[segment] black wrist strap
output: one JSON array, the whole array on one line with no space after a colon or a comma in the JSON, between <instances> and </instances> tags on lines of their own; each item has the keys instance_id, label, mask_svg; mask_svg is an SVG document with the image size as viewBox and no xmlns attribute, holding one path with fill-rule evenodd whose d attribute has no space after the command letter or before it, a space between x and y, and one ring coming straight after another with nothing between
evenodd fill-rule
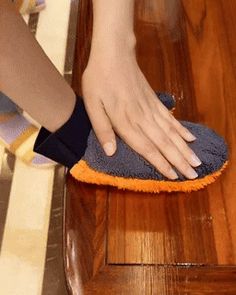
<instances>
[{"instance_id":1,"label":"black wrist strap","mask_svg":"<svg viewBox=\"0 0 236 295\"><path fill-rule=\"evenodd\" d=\"M42 127L36 139L33 150L38 153L47 157L69 168L70 168L81 159L85 152L87 145L87 141L90 131L92 127L84 105L83 101L81 97L77 96L75 106L72 114L68 121L61 126L58 130L52 133L47 130L46 128Z\"/></svg>"}]
</instances>

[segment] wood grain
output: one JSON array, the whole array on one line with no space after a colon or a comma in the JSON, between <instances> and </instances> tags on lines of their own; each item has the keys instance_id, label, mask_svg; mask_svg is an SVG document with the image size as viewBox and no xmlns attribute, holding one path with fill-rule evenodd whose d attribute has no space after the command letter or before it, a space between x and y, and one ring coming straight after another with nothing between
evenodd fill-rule
<instances>
[{"instance_id":1,"label":"wood grain","mask_svg":"<svg viewBox=\"0 0 236 295\"><path fill-rule=\"evenodd\" d=\"M225 138L229 145L230 161L228 168L217 181L201 191L190 193L148 194L120 191L114 188L97 186L80 183L68 176L67 191L65 202L64 239L65 266L68 284L71 294L79 294L78 290L87 294L236 294L236 180L236 138L235 133L236 121L236 41L234 34L236 27L236 0L221 0L138 0L135 9L135 31L137 38L137 45L136 49L138 62L153 89L171 92L177 99L176 118L203 123L214 129ZM92 12L91 2L83 0L80 3L80 16L73 82L74 88L81 93L80 78L88 59L91 38Z\"/></svg>"}]
</instances>

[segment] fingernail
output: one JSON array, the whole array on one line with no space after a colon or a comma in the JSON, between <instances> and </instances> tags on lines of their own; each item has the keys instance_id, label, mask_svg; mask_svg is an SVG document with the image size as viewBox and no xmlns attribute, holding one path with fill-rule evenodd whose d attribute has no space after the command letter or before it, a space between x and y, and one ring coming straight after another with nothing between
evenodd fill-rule
<instances>
[{"instance_id":1,"label":"fingernail","mask_svg":"<svg viewBox=\"0 0 236 295\"><path fill-rule=\"evenodd\" d=\"M103 147L107 156L111 156L113 155L115 151L115 147L113 143L112 142L108 142L104 144Z\"/></svg>"},{"instance_id":2,"label":"fingernail","mask_svg":"<svg viewBox=\"0 0 236 295\"><path fill-rule=\"evenodd\" d=\"M190 169L188 175L188 176L190 179L194 179L198 177L198 175L194 169Z\"/></svg>"},{"instance_id":3,"label":"fingernail","mask_svg":"<svg viewBox=\"0 0 236 295\"><path fill-rule=\"evenodd\" d=\"M189 133L189 139L192 140L196 140L196 138L193 134Z\"/></svg>"},{"instance_id":4,"label":"fingernail","mask_svg":"<svg viewBox=\"0 0 236 295\"><path fill-rule=\"evenodd\" d=\"M192 163L195 167L201 165L202 163L200 159L195 155L192 155L191 160L192 158Z\"/></svg>"},{"instance_id":5,"label":"fingernail","mask_svg":"<svg viewBox=\"0 0 236 295\"><path fill-rule=\"evenodd\" d=\"M177 173L172 169L171 168L169 175L171 179L177 179L178 177Z\"/></svg>"}]
</instances>

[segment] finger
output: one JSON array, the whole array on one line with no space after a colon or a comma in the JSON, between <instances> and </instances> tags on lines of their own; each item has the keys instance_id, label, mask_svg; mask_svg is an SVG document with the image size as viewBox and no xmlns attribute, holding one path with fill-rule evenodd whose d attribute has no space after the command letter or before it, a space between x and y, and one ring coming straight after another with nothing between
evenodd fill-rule
<instances>
[{"instance_id":1,"label":"finger","mask_svg":"<svg viewBox=\"0 0 236 295\"><path fill-rule=\"evenodd\" d=\"M189 179L193 179L197 177L198 176L196 172L190 165L183 156L176 146L169 138L167 134L163 131L161 127L157 122L153 122L152 124L149 122L147 122L141 126L140 127L142 130L146 135L155 145L166 159L184 175Z\"/></svg>"},{"instance_id":2,"label":"finger","mask_svg":"<svg viewBox=\"0 0 236 295\"><path fill-rule=\"evenodd\" d=\"M107 156L111 156L115 153L116 149L116 138L110 121L101 102L100 101L96 102L94 99L92 103L85 102L85 106L95 133L97 137Z\"/></svg>"},{"instance_id":3,"label":"finger","mask_svg":"<svg viewBox=\"0 0 236 295\"><path fill-rule=\"evenodd\" d=\"M175 126L171 123L164 119L161 120L160 117L157 120L159 125L169 138L176 146L180 152L188 162L188 163L194 167L196 167L200 165L201 163L200 159L197 156L192 150L178 133L175 128Z\"/></svg>"},{"instance_id":4,"label":"finger","mask_svg":"<svg viewBox=\"0 0 236 295\"><path fill-rule=\"evenodd\" d=\"M177 131L180 135L183 138L187 141L191 142L192 141L196 140L196 137L186 128L177 120L176 120L173 115L172 118L170 120L175 127Z\"/></svg>"},{"instance_id":5,"label":"finger","mask_svg":"<svg viewBox=\"0 0 236 295\"><path fill-rule=\"evenodd\" d=\"M170 131L169 133L169 137L173 143L177 146L178 149L191 166L196 167L197 167L203 163L201 161L193 151L186 143L180 135L175 132Z\"/></svg>"},{"instance_id":6,"label":"finger","mask_svg":"<svg viewBox=\"0 0 236 295\"><path fill-rule=\"evenodd\" d=\"M158 102L159 103L156 103L158 109L161 114L166 120L174 125L177 131L180 135L182 137L187 141L191 142L192 141L196 140L196 137L186 128L172 115L164 105Z\"/></svg>"},{"instance_id":7,"label":"finger","mask_svg":"<svg viewBox=\"0 0 236 295\"><path fill-rule=\"evenodd\" d=\"M173 180L178 178L178 176L174 170L168 162L161 154L158 150L153 144L141 131L136 129L131 125L130 125L125 129L122 130L120 127L118 133L123 140L125 142L135 151L154 166L161 174L168 178Z\"/></svg>"}]
</instances>

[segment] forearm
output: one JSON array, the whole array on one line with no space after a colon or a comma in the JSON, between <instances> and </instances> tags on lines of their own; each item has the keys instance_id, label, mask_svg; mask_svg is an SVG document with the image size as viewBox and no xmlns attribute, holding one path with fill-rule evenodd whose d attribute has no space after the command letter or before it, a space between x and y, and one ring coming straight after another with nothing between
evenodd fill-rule
<instances>
[{"instance_id":1,"label":"forearm","mask_svg":"<svg viewBox=\"0 0 236 295\"><path fill-rule=\"evenodd\" d=\"M48 58L33 36L30 32L19 13L16 12L9 0L0 0L0 7L0 89L41 124L52 131L58 128L60 124L67 120L73 109L75 99L75 95L73 91Z\"/></svg>"},{"instance_id":2,"label":"forearm","mask_svg":"<svg viewBox=\"0 0 236 295\"><path fill-rule=\"evenodd\" d=\"M136 40L133 27L134 17L134 4L135 0L93 0L93 31L92 40L91 55L93 56L94 52L98 52L100 50L106 49L106 53L109 47L111 51L116 51L117 53L125 51L129 52L134 50L135 46Z\"/></svg>"}]
</instances>

